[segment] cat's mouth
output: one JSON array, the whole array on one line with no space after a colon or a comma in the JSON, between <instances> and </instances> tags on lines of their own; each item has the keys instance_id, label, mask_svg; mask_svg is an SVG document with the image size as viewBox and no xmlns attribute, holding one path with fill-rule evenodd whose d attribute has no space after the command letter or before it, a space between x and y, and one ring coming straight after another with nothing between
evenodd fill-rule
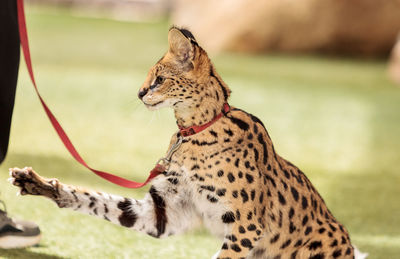
<instances>
[{"instance_id":1,"label":"cat's mouth","mask_svg":"<svg viewBox=\"0 0 400 259\"><path fill-rule=\"evenodd\" d=\"M157 102L153 104L144 103L147 108L151 110L153 110L157 108L162 105L162 103L165 101L160 101L158 102Z\"/></svg>"}]
</instances>

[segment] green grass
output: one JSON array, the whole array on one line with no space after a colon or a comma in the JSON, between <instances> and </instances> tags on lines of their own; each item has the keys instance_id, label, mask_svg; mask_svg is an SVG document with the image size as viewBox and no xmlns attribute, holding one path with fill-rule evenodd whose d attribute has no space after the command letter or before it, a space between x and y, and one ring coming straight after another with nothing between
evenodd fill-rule
<instances>
[{"instance_id":1,"label":"green grass","mask_svg":"<svg viewBox=\"0 0 400 259\"><path fill-rule=\"evenodd\" d=\"M336 217L349 229L353 242L363 251L370 253L370 258L396 258L400 253L400 89L386 80L386 66L383 61L338 59L309 56L257 56L222 54L213 58L218 70L233 91L230 103L254 114L264 121L279 153L303 169L320 192ZM167 110L148 112L135 96L149 69L166 50L168 23L138 24L72 16L64 10L27 6L27 15L33 59L39 88L84 157L92 167L115 172L120 175L143 181L158 158L163 155L176 128L172 112ZM73 161L50 126L28 79L25 66L22 62L8 158L0 168L0 181L1 199L6 201L11 215L37 222L42 229L43 239L39 246L20 250L0 250L0 255L10 258L210 258L219 248L220 242L201 229L179 236L158 240L91 217L60 209L47 200L36 197L15 197L16 189L6 182L9 167L30 165L45 177L56 177L64 182L137 198L142 198L147 188L136 190L123 189L105 182Z\"/></svg>"}]
</instances>

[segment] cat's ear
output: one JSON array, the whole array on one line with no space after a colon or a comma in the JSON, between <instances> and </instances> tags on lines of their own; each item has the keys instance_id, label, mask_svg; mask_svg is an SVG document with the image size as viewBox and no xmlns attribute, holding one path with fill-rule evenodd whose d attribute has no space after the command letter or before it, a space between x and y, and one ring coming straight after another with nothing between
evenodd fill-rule
<instances>
[{"instance_id":1,"label":"cat's ear","mask_svg":"<svg viewBox=\"0 0 400 259\"><path fill-rule=\"evenodd\" d=\"M175 27L172 27L169 31L168 35L169 51L175 58L179 62L184 65L192 64L192 63L194 56L194 47L192 44L191 39L186 36L182 30Z\"/></svg>"}]
</instances>

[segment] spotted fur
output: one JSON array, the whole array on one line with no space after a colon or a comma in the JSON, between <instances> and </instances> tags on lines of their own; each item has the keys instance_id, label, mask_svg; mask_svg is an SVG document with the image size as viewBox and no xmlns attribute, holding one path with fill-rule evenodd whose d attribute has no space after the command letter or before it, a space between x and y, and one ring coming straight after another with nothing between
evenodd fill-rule
<instances>
[{"instance_id":1,"label":"spotted fur","mask_svg":"<svg viewBox=\"0 0 400 259\"><path fill-rule=\"evenodd\" d=\"M159 238L183 232L195 225L200 221L222 240L221 249L215 257L223 258L354 258L354 251L347 230L334 217L317 191L302 171L276 153L270 137L262 122L256 117L234 107L224 116L202 132L183 138L183 143L173 155L167 171L152 180L150 190L143 200L136 200L83 189L42 178L29 169L14 169L12 175L14 184L20 186L22 194L32 194L43 195L53 200L61 207L68 207ZM178 125L183 127L206 124L221 112L224 103L228 101L230 90L218 74L206 53L188 30L172 27L168 33L169 50L150 71L138 95L149 109L171 107L174 111ZM177 142L178 133L173 135L171 145Z\"/></svg>"}]
</instances>

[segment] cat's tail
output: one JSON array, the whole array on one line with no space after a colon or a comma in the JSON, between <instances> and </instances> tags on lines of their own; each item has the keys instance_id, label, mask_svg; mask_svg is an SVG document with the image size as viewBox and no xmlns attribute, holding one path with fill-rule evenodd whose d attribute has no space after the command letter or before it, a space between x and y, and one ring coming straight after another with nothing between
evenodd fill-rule
<instances>
[{"instance_id":1,"label":"cat's tail","mask_svg":"<svg viewBox=\"0 0 400 259\"><path fill-rule=\"evenodd\" d=\"M363 253L358 250L356 246L354 246L354 258L357 259L363 259L367 258L368 254L369 253Z\"/></svg>"}]
</instances>

